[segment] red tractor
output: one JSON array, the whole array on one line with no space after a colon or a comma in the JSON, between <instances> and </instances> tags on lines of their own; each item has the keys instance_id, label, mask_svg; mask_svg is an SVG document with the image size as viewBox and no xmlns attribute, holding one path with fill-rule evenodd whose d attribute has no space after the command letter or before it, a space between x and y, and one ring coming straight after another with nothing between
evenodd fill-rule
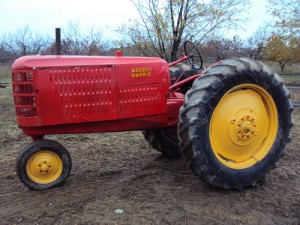
<instances>
[{"instance_id":1,"label":"red tractor","mask_svg":"<svg viewBox=\"0 0 300 225\"><path fill-rule=\"evenodd\" d=\"M276 163L283 154L286 144L290 139L290 130L293 124L291 115L293 110L289 97L289 93L281 78L262 63L247 58L222 60L202 71L202 58L198 49L190 42L185 42L184 47L185 52L181 59L170 64L160 58L132 57L123 57L120 51L113 57L79 56L27 56L17 59L12 66L12 80L15 108L18 124L24 133L32 138L33 142L24 148L18 156L16 169L19 178L27 186L34 189L48 189L62 184L70 174L72 163L68 151L59 142L42 138L46 135L55 134L113 132L136 130L142 130L145 138L153 147L168 157L176 157L182 155L194 172L205 182L226 189L241 189L248 186L254 186L257 182L264 180L269 171L275 167ZM188 61L193 71L184 71L182 61Z\"/></svg>"}]
</instances>

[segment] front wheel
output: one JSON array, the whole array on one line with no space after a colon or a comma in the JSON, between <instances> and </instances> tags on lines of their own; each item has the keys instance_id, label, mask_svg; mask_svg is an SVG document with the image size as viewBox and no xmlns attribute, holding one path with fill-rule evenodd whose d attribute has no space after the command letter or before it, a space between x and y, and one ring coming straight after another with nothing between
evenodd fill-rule
<instances>
[{"instance_id":1,"label":"front wheel","mask_svg":"<svg viewBox=\"0 0 300 225\"><path fill-rule=\"evenodd\" d=\"M262 181L270 170L275 167L276 163L282 155L286 144L290 139L290 129L292 125L292 106L289 98L289 94L281 79L277 74L272 72L263 64L250 59L232 59L222 61L208 69L203 76L195 80L192 89L185 95L185 104L180 108L179 125L179 132L181 149L184 157L195 172L201 179L213 185L227 189L241 189L248 186L254 186L258 181Z\"/></svg>"},{"instance_id":2,"label":"front wheel","mask_svg":"<svg viewBox=\"0 0 300 225\"><path fill-rule=\"evenodd\" d=\"M32 143L25 147L17 157L16 168L17 174L19 178L24 184L30 188L40 190L52 188L60 185L66 180L69 175L71 170L72 164L71 158L68 152L62 145L55 141L49 140L40 140Z\"/></svg>"}]
</instances>

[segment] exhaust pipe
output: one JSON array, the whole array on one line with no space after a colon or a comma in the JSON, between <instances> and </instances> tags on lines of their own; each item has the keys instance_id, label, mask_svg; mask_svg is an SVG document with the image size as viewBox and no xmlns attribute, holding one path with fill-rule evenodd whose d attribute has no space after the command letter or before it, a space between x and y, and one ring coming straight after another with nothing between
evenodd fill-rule
<instances>
[{"instance_id":1,"label":"exhaust pipe","mask_svg":"<svg viewBox=\"0 0 300 225\"><path fill-rule=\"evenodd\" d=\"M60 28L56 28L55 30L56 36L55 52L56 55L61 55L61 30Z\"/></svg>"}]
</instances>

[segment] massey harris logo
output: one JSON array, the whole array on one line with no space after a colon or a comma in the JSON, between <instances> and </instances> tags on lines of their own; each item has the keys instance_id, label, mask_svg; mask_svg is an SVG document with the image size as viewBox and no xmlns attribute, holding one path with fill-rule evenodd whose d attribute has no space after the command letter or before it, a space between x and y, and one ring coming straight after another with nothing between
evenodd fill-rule
<instances>
[{"instance_id":1,"label":"massey harris logo","mask_svg":"<svg viewBox=\"0 0 300 225\"><path fill-rule=\"evenodd\" d=\"M151 75L151 68L147 68L142 67L138 68L132 68L131 71L131 75L133 78L146 77L150 77Z\"/></svg>"}]
</instances>

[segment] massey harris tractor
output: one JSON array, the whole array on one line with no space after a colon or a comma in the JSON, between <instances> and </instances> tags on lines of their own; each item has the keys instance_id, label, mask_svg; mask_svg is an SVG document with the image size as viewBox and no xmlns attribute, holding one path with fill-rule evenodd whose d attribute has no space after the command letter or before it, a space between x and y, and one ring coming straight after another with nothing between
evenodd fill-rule
<instances>
[{"instance_id":1,"label":"massey harris tractor","mask_svg":"<svg viewBox=\"0 0 300 225\"><path fill-rule=\"evenodd\" d=\"M17 175L26 186L35 189L48 189L62 184L70 174L72 163L70 155L64 146L53 140L43 139L45 135L75 133L120 132L119 131L141 130L145 138L152 147L169 157L183 156L189 166L200 179L209 184L226 189L241 189L248 186L252 186L265 179L270 170L276 167L276 163L283 154L286 145L290 138L290 132L292 125L292 107L289 97L289 93L281 78L262 63L248 58L228 59L215 63L206 69L202 69L202 57L196 46L189 41L184 43L184 53L181 59L169 64L164 59L143 57L124 57L121 52L116 52L116 56L111 57L87 56L27 56L17 59L12 66L12 80L15 108L18 124L24 133L32 138L33 142L26 146L19 154L16 165ZM186 60L191 66L183 64Z\"/></svg>"}]
</instances>

